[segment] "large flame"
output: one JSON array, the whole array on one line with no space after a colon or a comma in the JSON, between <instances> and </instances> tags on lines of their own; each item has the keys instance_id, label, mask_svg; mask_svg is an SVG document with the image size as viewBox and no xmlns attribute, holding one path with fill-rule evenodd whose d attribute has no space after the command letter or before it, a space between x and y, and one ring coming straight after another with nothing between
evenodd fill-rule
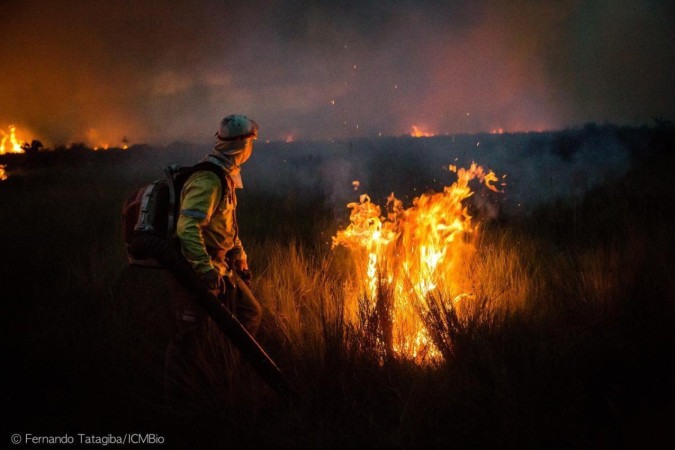
<instances>
[{"instance_id":1,"label":"large flame","mask_svg":"<svg viewBox=\"0 0 675 450\"><path fill-rule=\"evenodd\" d=\"M429 296L453 303L467 297L470 290L470 280L460 274L467 266L474 251L473 238L477 230L463 201L473 194L468 182L476 178L490 189L497 192L494 182L499 181L492 171L488 172L473 162L469 169L448 166L457 176L457 181L438 193L424 194L413 200L413 205L406 210L393 193L389 196L384 217L380 207L372 203L367 195L360 195L360 201L346 205L351 209L350 225L333 237L333 247L340 245L348 247L360 274L360 281L370 310L376 310L383 297L388 297L388 312L391 329L387 338L391 343L381 343L400 356L415 359L433 360L441 358L441 354L432 341L430 332L421 317L429 312Z\"/></svg>"},{"instance_id":2,"label":"large flame","mask_svg":"<svg viewBox=\"0 0 675 450\"><path fill-rule=\"evenodd\" d=\"M8 153L24 153L20 140L16 136L16 126L10 125L8 128L8 132L3 131L5 130L0 129L0 155Z\"/></svg>"}]
</instances>

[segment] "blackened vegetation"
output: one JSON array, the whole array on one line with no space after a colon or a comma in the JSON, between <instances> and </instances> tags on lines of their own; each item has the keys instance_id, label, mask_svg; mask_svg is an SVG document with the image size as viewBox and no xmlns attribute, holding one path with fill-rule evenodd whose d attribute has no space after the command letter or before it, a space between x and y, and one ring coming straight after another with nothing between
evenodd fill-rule
<instances>
[{"instance_id":1,"label":"blackened vegetation","mask_svg":"<svg viewBox=\"0 0 675 450\"><path fill-rule=\"evenodd\" d=\"M390 331L385 300L378 311L366 306L356 312L361 328L345 321L343 285L352 268L343 252L328 249L337 218L321 187L288 181L273 193L252 181L241 195L240 224L252 258L255 291L266 309L259 340L307 400L301 407L288 407L233 352L209 369L217 382L211 387L216 407L201 416L177 416L164 407L161 393L163 353L172 318L161 292L160 275L137 280L135 295L119 296L118 283L125 264L120 225L120 206L132 188L161 176L162 166L172 162L191 164L202 154L198 148L155 150L144 148L96 153L84 150L6 156L0 163L9 165L10 179L0 183L0 271L3 281L2 352L6 360L1 375L3 440L16 431L36 434L143 432L165 434L168 448L564 448L662 448L674 442L675 384L671 369L675 363L675 233L675 198L670 174L675 163L675 136L671 124L633 129L607 126L520 137L534 154L539 144L573 161L579 142L620 142L632 159L626 172L574 196L545 202L517 213L504 211L494 220L483 220L480 261L501 277L500 292L477 290L476 307L466 316L436 304L425 321L446 359L439 365L421 367L396 357L384 344ZM496 307L516 287L522 306L501 313ZM417 156L410 156L402 173L409 180L419 177Z\"/></svg>"}]
</instances>

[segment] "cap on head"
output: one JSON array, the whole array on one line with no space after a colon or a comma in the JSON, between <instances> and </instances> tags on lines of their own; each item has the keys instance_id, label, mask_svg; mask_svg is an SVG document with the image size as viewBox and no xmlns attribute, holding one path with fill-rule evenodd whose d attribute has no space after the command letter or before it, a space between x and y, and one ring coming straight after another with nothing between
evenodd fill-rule
<instances>
[{"instance_id":1,"label":"cap on head","mask_svg":"<svg viewBox=\"0 0 675 450\"><path fill-rule=\"evenodd\" d=\"M221 141L233 141L251 138L256 139L258 132L258 124L244 115L229 115L221 121L219 130L216 134L217 139Z\"/></svg>"}]
</instances>

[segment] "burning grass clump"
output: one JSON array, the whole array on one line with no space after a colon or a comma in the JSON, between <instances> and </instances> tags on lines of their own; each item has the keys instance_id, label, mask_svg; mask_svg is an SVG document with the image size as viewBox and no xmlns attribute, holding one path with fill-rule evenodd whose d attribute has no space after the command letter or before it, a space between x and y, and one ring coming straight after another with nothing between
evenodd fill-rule
<instances>
[{"instance_id":1,"label":"burning grass clump","mask_svg":"<svg viewBox=\"0 0 675 450\"><path fill-rule=\"evenodd\" d=\"M447 332L451 323L443 322L458 310L457 304L474 295L470 290L471 278L467 272L476 251L474 243L477 230L465 201L474 194L468 183L474 179L495 192L496 175L473 163L469 169L450 166L450 170L456 173L457 180L441 192L424 194L414 199L411 207L407 208L392 194L388 199L385 218L379 206L372 203L367 195L362 195L359 203L349 203L351 224L333 238L333 247L340 245L347 247L353 256L358 278L356 282L363 293L359 298L362 325L370 337L376 333L387 357L398 356L427 363L442 358L443 351L447 351L448 344L439 333L439 327L444 326ZM428 326L432 322L436 327L433 339ZM445 350L439 349L435 343L443 346Z\"/></svg>"}]
</instances>

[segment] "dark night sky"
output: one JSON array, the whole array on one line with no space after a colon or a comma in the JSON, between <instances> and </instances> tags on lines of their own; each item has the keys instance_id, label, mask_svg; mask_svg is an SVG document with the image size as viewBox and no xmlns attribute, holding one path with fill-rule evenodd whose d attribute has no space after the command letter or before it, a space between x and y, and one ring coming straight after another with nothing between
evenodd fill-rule
<instances>
[{"instance_id":1,"label":"dark night sky","mask_svg":"<svg viewBox=\"0 0 675 450\"><path fill-rule=\"evenodd\" d=\"M261 123L261 139L320 139L407 134L413 124L437 133L556 129L592 121L634 124L648 123L652 117L672 119L675 111L675 5L669 0L476 0L472 1L374 0L322 2L282 0L248 1L0 0L0 130L13 123L24 133L50 144L77 142L117 144L126 134L131 142L166 143L176 140L209 141L221 116L241 111Z\"/></svg>"}]
</instances>

